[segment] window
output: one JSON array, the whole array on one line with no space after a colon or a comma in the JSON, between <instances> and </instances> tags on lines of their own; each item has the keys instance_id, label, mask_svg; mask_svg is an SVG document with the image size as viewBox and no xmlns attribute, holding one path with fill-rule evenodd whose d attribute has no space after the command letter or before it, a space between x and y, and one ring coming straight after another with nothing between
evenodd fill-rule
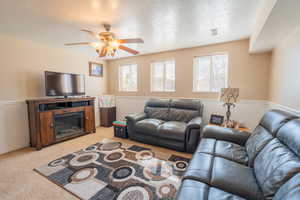
<instances>
[{"instance_id":1,"label":"window","mask_svg":"<svg viewBox=\"0 0 300 200\"><path fill-rule=\"evenodd\" d=\"M151 63L151 91L154 92L174 92L175 90L175 61L173 60L169 61L157 62Z\"/></svg>"},{"instance_id":2,"label":"window","mask_svg":"<svg viewBox=\"0 0 300 200\"><path fill-rule=\"evenodd\" d=\"M138 91L137 90L137 65L135 64L131 64L129 65L123 65L119 67L119 91L134 92Z\"/></svg>"},{"instance_id":3,"label":"window","mask_svg":"<svg viewBox=\"0 0 300 200\"><path fill-rule=\"evenodd\" d=\"M219 55L215 55L199 57L194 58L193 85L193 91L196 92L219 92L221 87L222 88L223 88L227 86L227 80L228 58L228 54L223 54Z\"/></svg>"}]
</instances>

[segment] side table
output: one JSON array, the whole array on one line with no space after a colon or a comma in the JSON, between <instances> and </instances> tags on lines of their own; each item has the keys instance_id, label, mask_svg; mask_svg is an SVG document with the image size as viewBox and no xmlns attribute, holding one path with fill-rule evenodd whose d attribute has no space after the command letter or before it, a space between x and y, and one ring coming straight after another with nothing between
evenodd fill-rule
<instances>
[{"instance_id":1,"label":"side table","mask_svg":"<svg viewBox=\"0 0 300 200\"><path fill-rule=\"evenodd\" d=\"M237 128L232 128L240 131L251 132L251 129L246 127L241 127ZM208 125L215 126L225 127L222 125L218 125L209 123Z\"/></svg>"},{"instance_id":2,"label":"side table","mask_svg":"<svg viewBox=\"0 0 300 200\"><path fill-rule=\"evenodd\" d=\"M116 119L116 107L100 107L100 126L107 127L111 127L114 120L115 121Z\"/></svg>"},{"instance_id":3,"label":"side table","mask_svg":"<svg viewBox=\"0 0 300 200\"><path fill-rule=\"evenodd\" d=\"M114 135L115 137L124 138L128 138L127 127L126 121L114 121L113 123L114 131Z\"/></svg>"}]
</instances>

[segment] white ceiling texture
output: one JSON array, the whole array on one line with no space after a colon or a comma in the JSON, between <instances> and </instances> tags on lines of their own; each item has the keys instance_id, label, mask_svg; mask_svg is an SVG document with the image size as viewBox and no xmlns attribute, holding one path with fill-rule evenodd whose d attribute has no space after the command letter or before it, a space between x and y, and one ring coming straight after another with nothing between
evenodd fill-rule
<instances>
[{"instance_id":1,"label":"white ceiling texture","mask_svg":"<svg viewBox=\"0 0 300 200\"><path fill-rule=\"evenodd\" d=\"M118 38L134 38L138 37L143 38L145 44L131 44L126 46L136 49L142 54L151 53L169 50L224 42L246 38L249 38L255 23L257 14L262 0L47 0L1 0L0 5L0 34L7 34L22 38L66 48L89 48L96 55L93 47L64 47L64 43L73 42L97 41L86 33L80 31L80 29L89 29L96 32L104 31L101 23L109 23L113 26L111 31L115 33ZM129 54L118 52L117 57L129 56ZM218 35L212 35L211 30L217 28Z\"/></svg>"}]
</instances>

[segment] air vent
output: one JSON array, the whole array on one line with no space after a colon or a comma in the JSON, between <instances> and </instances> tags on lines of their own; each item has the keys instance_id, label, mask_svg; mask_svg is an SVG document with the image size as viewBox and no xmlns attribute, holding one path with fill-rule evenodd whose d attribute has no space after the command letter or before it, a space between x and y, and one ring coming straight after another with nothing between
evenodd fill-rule
<instances>
[{"instance_id":1,"label":"air vent","mask_svg":"<svg viewBox=\"0 0 300 200\"><path fill-rule=\"evenodd\" d=\"M218 35L218 29L216 28L212 29L211 28L211 32L212 36L214 36Z\"/></svg>"}]
</instances>

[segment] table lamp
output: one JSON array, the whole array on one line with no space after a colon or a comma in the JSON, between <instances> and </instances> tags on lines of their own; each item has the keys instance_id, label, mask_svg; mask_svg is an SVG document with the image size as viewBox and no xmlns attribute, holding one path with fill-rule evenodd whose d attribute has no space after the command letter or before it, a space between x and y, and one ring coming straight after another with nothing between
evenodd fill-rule
<instances>
[{"instance_id":1,"label":"table lamp","mask_svg":"<svg viewBox=\"0 0 300 200\"><path fill-rule=\"evenodd\" d=\"M230 121L231 112L230 109L232 108L230 107L235 107L235 103L238 102L239 94L239 88L232 88L228 87L230 88L221 88L220 93L220 101L225 103L222 105L225 107L227 107L226 115L225 126L227 127L231 127L231 129L234 125L234 123L231 119Z\"/></svg>"}]
</instances>

